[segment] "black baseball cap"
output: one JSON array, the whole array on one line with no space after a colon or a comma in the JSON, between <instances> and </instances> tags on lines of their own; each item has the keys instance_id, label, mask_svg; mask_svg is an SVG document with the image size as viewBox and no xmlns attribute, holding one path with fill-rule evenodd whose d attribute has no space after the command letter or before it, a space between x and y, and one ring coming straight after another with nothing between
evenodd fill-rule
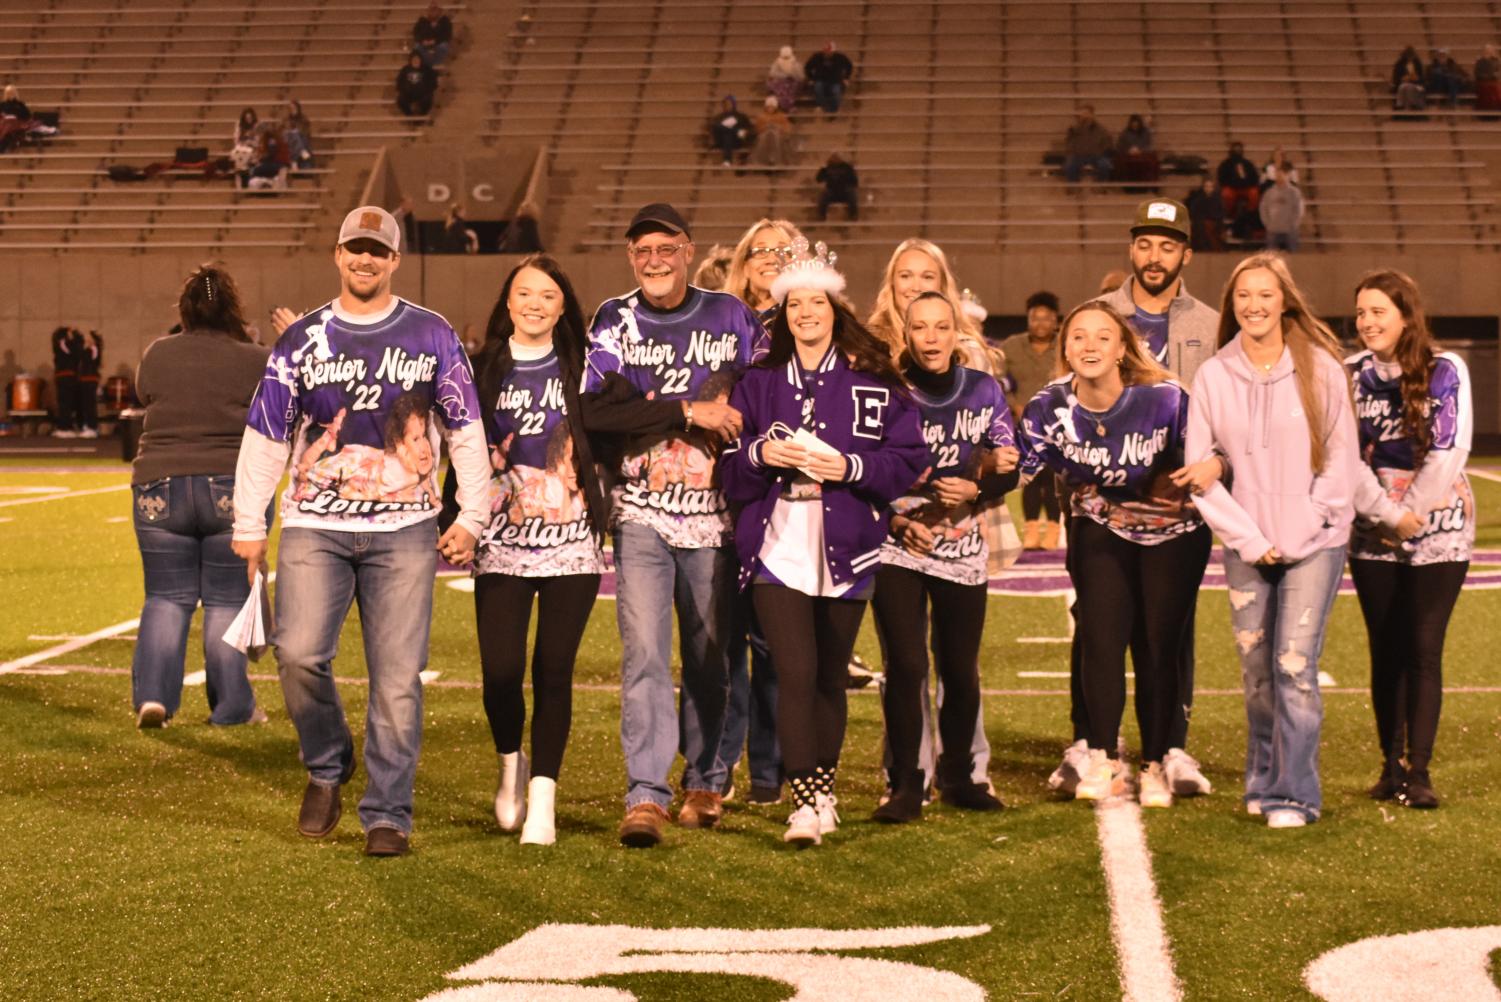
<instances>
[{"instance_id":1,"label":"black baseball cap","mask_svg":"<svg viewBox=\"0 0 1501 1002\"><path fill-rule=\"evenodd\" d=\"M625 233L628 240L647 232L665 232L672 235L681 235L691 240L689 225L671 205L666 203L651 203L640 208L633 217Z\"/></svg>"}]
</instances>

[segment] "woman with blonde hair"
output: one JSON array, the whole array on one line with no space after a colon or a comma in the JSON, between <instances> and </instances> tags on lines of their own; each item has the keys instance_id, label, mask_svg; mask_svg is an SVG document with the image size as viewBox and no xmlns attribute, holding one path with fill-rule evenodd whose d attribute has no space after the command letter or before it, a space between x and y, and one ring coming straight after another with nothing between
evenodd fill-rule
<instances>
[{"instance_id":1,"label":"woman with blonde hair","mask_svg":"<svg viewBox=\"0 0 1501 1002\"><path fill-rule=\"evenodd\" d=\"M800 229L788 220L763 217L745 230L731 252L722 291L738 297L755 312L768 329L779 304L771 296L772 284L790 258L792 242L802 236Z\"/></svg>"},{"instance_id":2,"label":"woman with blonde hair","mask_svg":"<svg viewBox=\"0 0 1501 1002\"><path fill-rule=\"evenodd\" d=\"M874 306L866 323L868 329L887 344L895 360L905 348L905 316L907 310L921 292L940 291L953 303L962 303L962 294L945 255L939 246L925 239L915 237L904 240L897 246L887 264ZM968 315L961 311L959 352L962 364L996 376L995 368L986 352L978 327Z\"/></svg>"},{"instance_id":3,"label":"woman with blonde hair","mask_svg":"<svg viewBox=\"0 0 1501 1002\"><path fill-rule=\"evenodd\" d=\"M1140 803L1145 807L1170 807L1173 795L1162 765L1170 746L1173 717L1191 695L1179 691L1178 663L1211 547L1210 533L1172 477L1182 465L1189 410L1188 394L1144 349L1121 315L1103 299L1075 306L1063 321L1056 354L1063 375L1046 385L1024 408L1019 438L1023 480L1059 473L1067 484L1071 517L1066 564L1075 587L1088 760L1074 794L1080 799L1099 800L1125 791L1127 772L1113 757L1126 700L1125 655L1132 648L1137 690L1135 705L1141 737Z\"/></svg>"},{"instance_id":4,"label":"woman with blonde hair","mask_svg":"<svg viewBox=\"0 0 1501 1002\"><path fill-rule=\"evenodd\" d=\"M1264 815L1269 828L1300 827L1317 819L1322 809L1317 753L1323 713L1317 675L1328 619L1342 574L1359 478L1359 453L1350 386L1338 343L1329 327L1313 314L1281 255L1262 253L1243 260L1233 271L1223 294L1217 354L1201 366L1192 385L1187 458L1227 464L1234 480L1229 490L1214 480L1197 502L1201 514L1225 544L1224 560L1234 634L1242 666L1248 724L1244 801L1249 814ZM1185 469L1174 480L1187 486L1192 472Z\"/></svg>"}]
</instances>

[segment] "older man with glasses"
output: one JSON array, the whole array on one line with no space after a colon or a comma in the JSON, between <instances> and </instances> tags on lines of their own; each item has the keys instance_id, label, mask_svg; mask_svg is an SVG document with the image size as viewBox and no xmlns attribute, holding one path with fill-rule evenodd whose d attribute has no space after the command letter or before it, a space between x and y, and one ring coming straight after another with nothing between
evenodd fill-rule
<instances>
[{"instance_id":1,"label":"older man with glasses","mask_svg":"<svg viewBox=\"0 0 1501 1002\"><path fill-rule=\"evenodd\" d=\"M685 798L677 817L681 826L707 828L719 823L726 767L718 754L728 689L727 649L737 568L730 537L732 523L716 472L717 443L739 435L740 415L724 401L758 348L763 328L751 310L735 296L691 287L687 278L695 250L686 221L668 204L643 206L626 229L627 253L638 288L601 304L591 326L584 391L598 391L617 373L645 396L683 402L684 428L666 435L636 436L625 442L613 509L617 612L622 641L621 737L628 775L626 813L618 835L626 846L650 847L662 840L673 795L668 777L680 745L683 752ZM673 610L678 614L683 693L681 715L675 705L671 667Z\"/></svg>"}]
</instances>

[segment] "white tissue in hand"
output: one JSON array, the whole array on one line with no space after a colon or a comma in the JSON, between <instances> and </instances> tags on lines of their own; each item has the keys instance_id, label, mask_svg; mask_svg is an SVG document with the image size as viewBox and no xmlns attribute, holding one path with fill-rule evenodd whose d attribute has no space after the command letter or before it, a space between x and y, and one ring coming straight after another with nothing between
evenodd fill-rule
<instances>
[{"instance_id":1,"label":"white tissue in hand","mask_svg":"<svg viewBox=\"0 0 1501 1002\"><path fill-rule=\"evenodd\" d=\"M234 649L257 659L269 645L265 596L266 591L263 573L257 571L248 598L222 637L223 641Z\"/></svg>"}]
</instances>

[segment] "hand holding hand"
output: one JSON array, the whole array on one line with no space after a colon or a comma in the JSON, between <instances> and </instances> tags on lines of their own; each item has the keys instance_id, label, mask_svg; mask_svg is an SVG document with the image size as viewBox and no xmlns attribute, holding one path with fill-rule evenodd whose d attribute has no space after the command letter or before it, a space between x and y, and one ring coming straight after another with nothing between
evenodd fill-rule
<instances>
[{"instance_id":1,"label":"hand holding hand","mask_svg":"<svg viewBox=\"0 0 1501 1002\"><path fill-rule=\"evenodd\" d=\"M926 556L931 550L935 541L935 536L929 527L919 522L908 520L903 527L901 535L901 543L906 551L916 556Z\"/></svg>"},{"instance_id":2,"label":"hand holding hand","mask_svg":"<svg viewBox=\"0 0 1501 1002\"><path fill-rule=\"evenodd\" d=\"M1408 541L1422 534L1426 524L1425 520L1411 512L1404 512L1395 527L1395 531L1398 538L1403 541Z\"/></svg>"},{"instance_id":3,"label":"hand holding hand","mask_svg":"<svg viewBox=\"0 0 1501 1002\"><path fill-rule=\"evenodd\" d=\"M724 441L730 441L739 435L743 425L742 416L737 409L726 403L711 401L693 401L692 406L692 422L694 426L719 435Z\"/></svg>"},{"instance_id":4,"label":"hand holding hand","mask_svg":"<svg viewBox=\"0 0 1501 1002\"><path fill-rule=\"evenodd\" d=\"M459 524L455 523L438 539L437 548L442 556L451 564L458 566L468 565L474 559L475 537Z\"/></svg>"},{"instance_id":5,"label":"hand holding hand","mask_svg":"<svg viewBox=\"0 0 1501 1002\"><path fill-rule=\"evenodd\" d=\"M966 478L950 476L936 479L931 483L939 502L950 507L975 500L979 494L978 484Z\"/></svg>"},{"instance_id":6,"label":"hand holding hand","mask_svg":"<svg viewBox=\"0 0 1501 1002\"><path fill-rule=\"evenodd\" d=\"M1257 566L1271 566L1285 562L1283 557L1276 547L1272 547L1255 562Z\"/></svg>"},{"instance_id":7,"label":"hand holding hand","mask_svg":"<svg viewBox=\"0 0 1501 1002\"><path fill-rule=\"evenodd\" d=\"M988 462L990 472L1005 474L1015 470L1019 462L1020 454L1018 449L1013 446L1004 446L990 451Z\"/></svg>"}]
</instances>

